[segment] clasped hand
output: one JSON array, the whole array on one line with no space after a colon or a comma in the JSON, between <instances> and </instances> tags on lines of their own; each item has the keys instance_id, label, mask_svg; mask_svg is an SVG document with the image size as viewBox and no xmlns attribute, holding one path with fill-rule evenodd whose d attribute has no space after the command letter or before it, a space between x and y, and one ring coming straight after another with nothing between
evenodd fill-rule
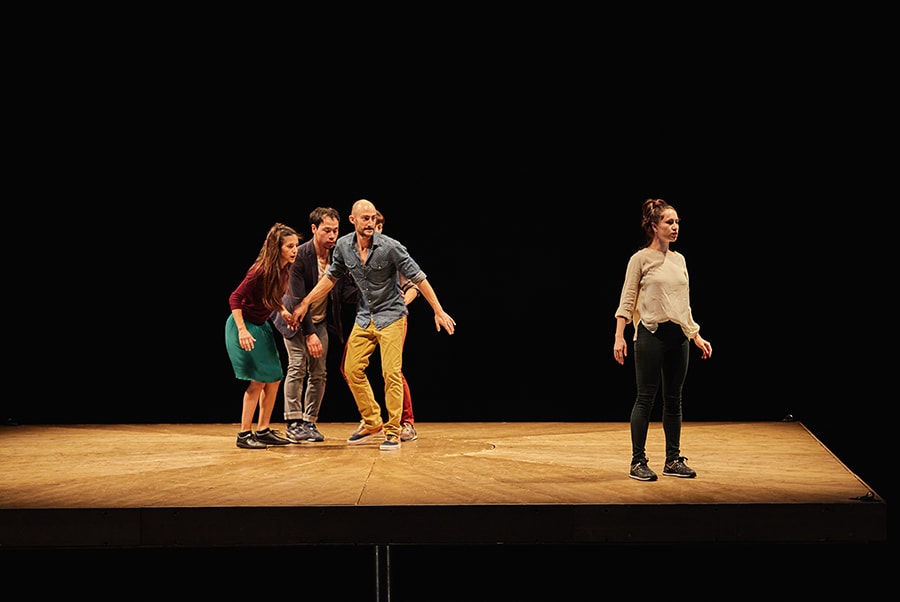
<instances>
[{"instance_id":1,"label":"clasped hand","mask_svg":"<svg viewBox=\"0 0 900 602\"><path fill-rule=\"evenodd\" d=\"M299 320L290 312L285 309L281 313L282 317L285 321L289 328L296 331L299 327Z\"/></svg>"}]
</instances>

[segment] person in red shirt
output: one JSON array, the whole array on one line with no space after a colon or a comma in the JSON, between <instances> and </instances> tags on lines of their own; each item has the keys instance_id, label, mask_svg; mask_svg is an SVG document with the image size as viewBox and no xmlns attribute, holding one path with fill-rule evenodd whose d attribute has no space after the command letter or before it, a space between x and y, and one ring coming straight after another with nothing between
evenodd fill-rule
<instances>
[{"instance_id":1,"label":"person in red shirt","mask_svg":"<svg viewBox=\"0 0 900 602\"><path fill-rule=\"evenodd\" d=\"M244 393L240 428L236 443L239 449L265 449L270 445L285 445L291 442L269 427L281 380L284 374L279 350L270 317L275 310L293 327L297 328L297 322L283 304L283 295L287 292L289 270L296 257L301 235L296 230L282 223L275 223L268 232L259 254L236 289L229 296L230 313L225 323L225 345L237 379L250 381ZM252 432L252 423L258 406L257 432Z\"/></svg>"},{"instance_id":2,"label":"person in red shirt","mask_svg":"<svg viewBox=\"0 0 900 602\"><path fill-rule=\"evenodd\" d=\"M401 441L412 441L418 438L417 432L414 425L415 422L410 390L406 377L401 373L403 388L403 409L401 419L401 432L400 437ZM417 286L402 274L398 273L400 288L404 298L404 302L407 306L421 294ZM382 233L384 227L385 219L381 211L376 211L376 217L375 228L377 232ZM403 344L405 341L408 324L408 316L404 317Z\"/></svg>"}]
</instances>

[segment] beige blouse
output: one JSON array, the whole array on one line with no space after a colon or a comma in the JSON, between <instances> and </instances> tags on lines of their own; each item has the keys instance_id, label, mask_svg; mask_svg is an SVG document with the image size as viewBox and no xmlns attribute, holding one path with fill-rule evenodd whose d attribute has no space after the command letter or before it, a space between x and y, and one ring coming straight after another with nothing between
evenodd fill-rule
<instances>
[{"instance_id":1,"label":"beige blouse","mask_svg":"<svg viewBox=\"0 0 900 602\"><path fill-rule=\"evenodd\" d=\"M651 332L656 332L659 323L669 321L679 324L687 338L692 339L699 333L700 327L693 319L691 311L689 293L689 279L684 256L675 251L669 250L667 254L648 248L643 248L632 255L628 262L619 305L614 316L624 318L635 326L634 340L637 338L637 326L640 322Z\"/></svg>"}]
</instances>

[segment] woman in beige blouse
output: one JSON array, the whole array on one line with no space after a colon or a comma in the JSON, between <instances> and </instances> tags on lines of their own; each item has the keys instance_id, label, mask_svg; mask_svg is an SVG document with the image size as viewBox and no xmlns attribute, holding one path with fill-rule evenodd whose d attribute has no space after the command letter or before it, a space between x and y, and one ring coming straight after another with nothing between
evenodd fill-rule
<instances>
[{"instance_id":1,"label":"woman in beige blouse","mask_svg":"<svg viewBox=\"0 0 900 602\"><path fill-rule=\"evenodd\" d=\"M655 481L658 477L648 465L646 443L651 411L658 392L661 388L663 404L662 421L665 439L665 460L662 475L693 479L697 473L685 464L687 458L681 455L682 391L689 364L689 340L700 348L702 360L712 355L712 345L699 335L700 327L693 319L690 305L688 273L684 256L669 247L678 239L679 219L676 210L662 199L646 199L643 204L643 225L647 238L646 244L629 258L618 307L615 313L616 321L614 358L622 366L628 353L625 335L626 324L633 323L636 384L637 392L630 419L632 450L630 477L641 481Z\"/></svg>"}]
</instances>

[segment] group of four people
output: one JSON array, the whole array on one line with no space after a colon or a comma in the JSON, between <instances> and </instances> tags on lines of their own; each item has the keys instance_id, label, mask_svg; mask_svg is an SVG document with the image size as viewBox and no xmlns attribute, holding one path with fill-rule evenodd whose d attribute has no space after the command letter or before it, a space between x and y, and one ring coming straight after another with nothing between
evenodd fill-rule
<instances>
[{"instance_id":1,"label":"group of four people","mask_svg":"<svg viewBox=\"0 0 900 602\"><path fill-rule=\"evenodd\" d=\"M226 344L237 378L251 381L244 396L245 410L236 446L258 450L273 445L325 440L316 426L326 384L326 361L331 333L344 345L341 370L355 400L362 419L357 430L347 439L349 443L362 443L381 431L385 433L380 449L399 449L401 442L417 439L409 387L402 372L402 352L407 326L407 303L422 295L432 307L437 330L454 334L456 322L444 311L426 275L400 242L383 234L384 217L369 200L362 199L354 203L349 219L355 231L339 237L340 214L334 208L318 207L310 214L311 240L301 244L299 233L280 223L271 228L259 257L230 298L231 314L226 321ZM268 427L281 377L281 365L275 337L278 332L283 337L288 354L288 366L284 392L287 427L285 437ZM386 423L365 371L376 348L380 348L385 387ZM345 342L341 322L342 304L356 304L355 324ZM276 305L266 293L274 281L280 283L282 294ZM253 395L259 401L258 431L252 432L253 403ZM262 255L276 256L275 247L279 248L278 261L262 261ZM271 309L263 320L261 308L269 300ZM258 379L270 378L278 372L277 382Z\"/></svg>"}]
</instances>

